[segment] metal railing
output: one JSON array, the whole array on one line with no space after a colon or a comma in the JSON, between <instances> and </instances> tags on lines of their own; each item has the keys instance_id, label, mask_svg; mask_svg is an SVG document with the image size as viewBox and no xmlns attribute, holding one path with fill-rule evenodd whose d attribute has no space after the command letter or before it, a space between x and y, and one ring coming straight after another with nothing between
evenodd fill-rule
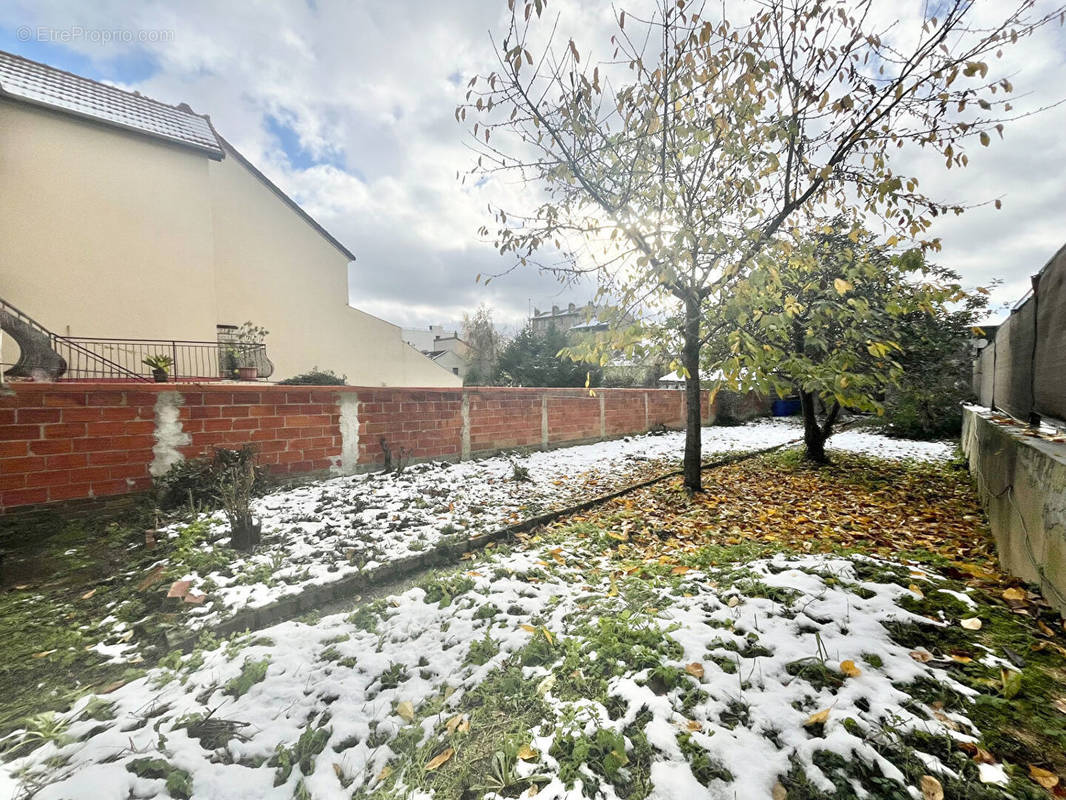
<instances>
[{"instance_id":1,"label":"metal railing","mask_svg":"<svg viewBox=\"0 0 1066 800\"><path fill-rule=\"evenodd\" d=\"M60 380L153 380L153 369L143 363L145 358L164 355L172 360L167 374L170 381L196 380L218 380L235 378L239 367L255 367L259 378L269 377L273 366L266 357L265 345L223 344L216 342L185 340L125 339L91 337L69 337L55 336L53 346L67 363L67 369Z\"/></svg>"},{"instance_id":2,"label":"metal railing","mask_svg":"<svg viewBox=\"0 0 1066 800\"><path fill-rule=\"evenodd\" d=\"M10 367L11 377L32 377L36 375L55 380L92 380L149 382L154 380L152 368L143 363L145 359L154 356L169 357L168 380L221 380L239 377L239 368L256 368L256 378L268 378L274 369L263 344L247 344L236 341L210 341L108 338L63 336L52 332L31 317L0 298L0 322L20 346L20 359Z\"/></svg>"}]
</instances>

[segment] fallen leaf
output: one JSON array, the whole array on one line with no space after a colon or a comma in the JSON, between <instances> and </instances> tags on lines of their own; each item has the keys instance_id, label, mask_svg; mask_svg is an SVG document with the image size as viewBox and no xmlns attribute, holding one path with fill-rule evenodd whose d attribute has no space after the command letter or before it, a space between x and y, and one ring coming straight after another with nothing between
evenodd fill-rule
<instances>
[{"instance_id":1,"label":"fallen leaf","mask_svg":"<svg viewBox=\"0 0 1066 800\"><path fill-rule=\"evenodd\" d=\"M699 662L693 662L686 665L685 669L687 673L699 679L703 678L705 673L703 664Z\"/></svg>"},{"instance_id":2,"label":"fallen leaf","mask_svg":"<svg viewBox=\"0 0 1066 800\"><path fill-rule=\"evenodd\" d=\"M188 592L192 584L192 580L181 580L172 583L166 595L167 598L183 598Z\"/></svg>"},{"instance_id":3,"label":"fallen leaf","mask_svg":"<svg viewBox=\"0 0 1066 800\"><path fill-rule=\"evenodd\" d=\"M927 663L933 659L933 655L927 651L923 650L914 650L909 653L911 658L921 663Z\"/></svg>"},{"instance_id":4,"label":"fallen leaf","mask_svg":"<svg viewBox=\"0 0 1066 800\"><path fill-rule=\"evenodd\" d=\"M462 714L457 714L449 719L445 724L445 728L449 734L454 733L464 718Z\"/></svg>"},{"instance_id":5,"label":"fallen leaf","mask_svg":"<svg viewBox=\"0 0 1066 800\"><path fill-rule=\"evenodd\" d=\"M944 792L941 783L934 777L930 775L923 775L919 781L919 787L922 793L923 800L944 800Z\"/></svg>"},{"instance_id":6,"label":"fallen leaf","mask_svg":"<svg viewBox=\"0 0 1066 800\"><path fill-rule=\"evenodd\" d=\"M531 760L538 757L539 753L528 744L521 746L517 754L517 757L522 760Z\"/></svg>"},{"instance_id":7,"label":"fallen leaf","mask_svg":"<svg viewBox=\"0 0 1066 800\"><path fill-rule=\"evenodd\" d=\"M523 630L532 633L536 633L538 629L534 626L529 624L521 624L519 627Z\"/></svg>"},{"instance_id":8,"label":"fallen leaf","mask_svg":"<svg viewBox=\"0 0 1066 800\"><path fill-rule=\"evenodd\" d=\"M396 712L401 718L410 723L414 721L415 716L413 704L409 701L404 700L397 703Z\"/></svg>"},{"instance_id":9,"label":"fallen leaf","mask_svg":"<svg viewBox=\"0 0 1066 800\"><path fill-rule=\"evenodd\" d=\"M691 731L698 731L702 730L702 725L699 721L695 720L689 720L686 725L687 729Z\"/></svg>"},{"instance_id":10,"label":"fallen leaf","mask_svg":"<svg viewBox=\"0 0 1066 800\"><path fill-rule=\"evenodd\" d=\"M778 781L776 781L772 789L771 798L773 800L787 800L788 794L784 786Z\"/></svg>"},{"instance_id":11,"label":"fallen leaf","mask_svg":"<svg viewBox=\"0 0 1066 800\"><path fill-rule=\"evenodd\" d=\"M1010 700L1020 692L1022 683L1022 677L1021 673L1013 670L1001 669L1001 693L1005 699Z\"/></svg>"},{"instance_id":12,"label":"fallen leaf","mask_svg":"<svg viewBox=\"0 0 1066 800\"><path fill-rule=\"evenodd\" d=\"M980 630L982 626L982 621L976 617L972 617L970 618L966 618L959 621L960 626L968 630L974 630L972 631Z\"/></svg>"},{"instance_id":13,"label":"fallen leaf","mask_svg":"<svg viewBox=\"0 0 1066 800\"><path fill-rule=\"evenodd\" d=\"M687 566L677 566L672 568L671 573L673 575L684 575L692 569Z\"/></svg>"},{"instance_id":14,"label":"fallen leaf","mask_svg":"<svg viewBox=\"0 0 1066 800\"><path fill-rule=\"evenodd\" d=\"M538 695L543 696L547 694L555 685L556 679L554 675L549 675L539 682L536 688Z\"/></svg>"},{"instance_id":15,"label":"fallen leaf","mask_svg":"<svg viewBox=\"0 0 1066 800\"><path fill-rule=\"evenodd\" d=\"M429 761L425 766L425 771L432 771L437 769L449 760L454 754L454 749L451 748L447 748Z\"/></svg>"},{"instance_id":16,"label":"fallen leaf","mask_svg":"<svg viewBox=\"0 0 1066 800\"><path fill-rule=\"evenodd\" d=\"M911 592L915 594L920 598L924 598L924 594L920 587L919 588L916 584L912 584L908 587Z\"/></svg>"},{"instance_id":17,"label":"fallen leaf","mask_svg":"<svg viewBox=\"0 0 1066 800\"><path fill-rule=\"evenodd\" d=\"M950 658L957 663L964 664L971 663L973 658L958 654L950 654Z\"/></svg>"},{"instance_id":18,"label":"fallen leaf","mask_svg":"<svg viewBox=\"0 0 1066 800\"><path fill-rule=\"evenodd\" d=\"M149 572L136 586L137 591L143 591L160 582L164 579L165 571L165 567L161 564Z\"/></svg>"},{"instance_id":19,"label":"fallen leaf","mask_svg":"<svg viewBox=\"0 0 1066 800\"><path fill-rule=\"evenodd\" d=\"M1002 594L1002 598L1008 602L1024 602L1026 599L1026 593L1024 590L1014 587L1005 590Z\"/></svg>"},{"instance_id":20,"label":"fallen leaf","mask_svg":"<svg viewBox=\"0 0 1066 800\"><path fill-rule=\"evenodd\" d=\"M97 590L98 589L94 588L80 596L80 599L85 600L89 599L94 596Z\"/></svg>"},{"instance_id":21,"label":"fallen leaf","mask_svg":"<svg viewBox=\"0 0 1066 800\"><path fill-rule=\"evenodd\" d=\"M737 595L733 595L728 598L727 605L731 608L735 607L740 604L740 599Z\"/></svg>"},{"instance_id":22,"label":"fallen leaf","mask_svg":"<svg viewBox=\"0 0 1066 800\"><path fill-rule=\"evenodd\" d=\"M49 650L43 651L33 654L32 657L38 659L46 657L58 651L55 649L51 649Z\"/></svg>"},{"instance_id":23,"label":"fallen leaf","mask_svg":"<svg viewBox=\"0 0 1066 800\"><path fill-rule=\"evenodd\" d=\"M387 765L377 774L376 779L379 782L383 781L389 777L393 771L391 766Z\"/></svg>"},{"instance_id":24,"label":"fallen leaf","mask_svg":"<svg viewBox=\"0 0 1066 800\"><path fill-rule=\"evenodd\" d=\"M1060 713L1066 714L1066 698L1057 698L1052 701L1053 708L1054 706Z\"/></svg>"},{"instance_id":25,"label":"fallen leaf","mask_svg":"<svg viewBox=\"0 0 1066 800\"><path fill-rule=\"evenodd\" d=\"M338 780L343 784L346 779L343 770L343 768L340 763L334 761L333 765L333 769Z\"/></svg>"},{"instance_id":26,"label":"fallen leaf","mask_svg":"<svg viewBox=\"0 0 1066 800\"><path fill-rule=\"evenodd\" d=\"M840 668L842 673L849 677L858 677L862 674L861 670L856 665L854 661L850 660L841 661Z\"/></svg>"},{"instance_id":27,"label":"fallen leaf","mask_svg":"<svg viewBox=\"0 0 1066 800\"><path fill-rule=\"evenodd\" d=\"M188 604L199 605L203 603L206 598L206 594L198 594L190 592L184 596L183 601Z\"/></svg>"},{"instance_id":28,"label":"fallen leaf","mask_svg":"<svg viewBox=\"0 0 1066 800\"><path fill-rule=\"evenodd\" d=\"M1037 783L1044 788L1049 790L1054 788L1059 784L1060 780L1058 775L1048 770L1029 764L1028 767L1030 777Z\"/></svg>"},{"instance_id":29,"label":"fallen leaf","mask_svg":"<svg viewBox=\"0 0 1066 800\"><path fill-rule=\"evenodd\" d=\"M828 719L831 709L827 708L811 714L803 724L805 726L809 726L819 724L825 724Z\"/></svg>"}]
</instances>

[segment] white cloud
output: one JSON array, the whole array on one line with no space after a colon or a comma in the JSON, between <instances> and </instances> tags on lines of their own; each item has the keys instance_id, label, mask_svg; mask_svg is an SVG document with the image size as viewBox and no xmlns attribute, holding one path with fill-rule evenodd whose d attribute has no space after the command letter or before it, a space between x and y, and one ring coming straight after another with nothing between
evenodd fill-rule
<instances>
[{"instance_id":1,"label":"white cloud","mask_svg":"<svg viewBox=\"0 0 1066 800\"><path fill-rule=\"evenodd\" d=\"M455 173L470 168L472 158L452 114L470 75L492 67L488 30L500 30L507 4L468 0L431 4L414 0L383 3L293 2L222 4L200 0L185 3L52 0L19 0L0 9L0 25L173 30L173 41L143 45L160 70L134 88L169 102L185 102L210 115L220 131L360 257L353 270L351 301L358 307L404 325L456 320L484 299L496 306L500 319L517 324L529 305L587 300L592 290L567 290L530 270L516 271L485 288L474 284L474 275L502 270L511 265L476 237L490 189L459 185ZM945 247L937 261L960 269L973 284L1003 278L996 301L1014 300L1066 237L1066 185L1059 176L1066 159L1066 106L1007 126L1005 140L973 154L969 169L947 171L937 162L922 165L923 187L952 200L981 203L1002 196L1003 210L982 207L936 225ZM1061 100L1066 72L1062 32L1056 27L1008 52L1005 64L1018 91L1033 93L1018 105L1028 106ZM611 6L555 2L565 27L587 32L578 39L605 56L606 38L598 35L611 20ZM71 42L106 75L126 45ZM290 161L268 122L271 117L292 130L314 165ZM921 2L911 0L898 14L901 19L920 15ZM501 190L517 197L524 189L509 185Z\"/></svg>"}]
</instances>

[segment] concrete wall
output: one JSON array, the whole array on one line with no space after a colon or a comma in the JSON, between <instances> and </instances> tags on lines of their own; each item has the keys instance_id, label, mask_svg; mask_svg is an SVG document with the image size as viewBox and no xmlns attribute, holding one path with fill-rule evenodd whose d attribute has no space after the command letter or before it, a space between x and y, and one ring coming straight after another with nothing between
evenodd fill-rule
<instances>
[{"instance_id":1,"label":"concrete wall","mask_svg":"<svg viewBox=\"0 0 1066 800\"><path fill-rule=\"evenodd\" d=\"M424 389L365 387L308 387L207 384L158 384L12 383L0 395L0 511L62 501L119 495L144 490L173 464L221 447L255 444L262 464L279 474L331 473L344 474L375 467L384 463L383 439L395 458L456 460L522 447L545 448L582 443L638 433L661 426L680 428L686 418L683 392L636 389L597 389L594 396L584 389L511 388L487 387ZM702 398L702 420L714 422L715 408L706 392Z\"/></svg>"},{"instance_id":2,"label":"concrete wall","mask_svg":"<svg viewBox=\"0 0 1066 800\"><path fill-rule=\"evenodd\" d=\"M1066 445L1023 435L1023 426L1009 426L991 421L989 412L975 407L966 407L963 418L962 448L968 458L981 500L987 512L1002 566L1007 572L1040 586L1045 599L1061 612L1066 614Z\"/></svg>"},{"instance_id":3,"label":"concrete wall","mask_svg":"<svg viewBox=\"0 0 1066 800\"><path fill-rule=\"evenodd\" d=\"M348 306L348 258L230 151L222 162L159 140L12 101L0 100L0 296L55 332L63 335L215 341L217 324L239 325L248 319L271 330L266 349L275 366L275 381L319 366L348 376L349 382L380 386L458 386L462 381L403 342L400 328ZM17 359L17 346L7 337L0 361L11 363Z\"/></svg>"}]
</instances>

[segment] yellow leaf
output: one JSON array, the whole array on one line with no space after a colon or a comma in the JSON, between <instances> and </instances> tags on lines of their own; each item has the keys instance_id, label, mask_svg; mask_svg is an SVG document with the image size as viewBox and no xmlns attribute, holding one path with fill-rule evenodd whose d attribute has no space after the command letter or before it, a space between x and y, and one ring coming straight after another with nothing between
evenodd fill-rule
<instances>
[{"instance_id":1,"label":"yellow leaf","mask_svg":"<svg viewBox=\"0 0 1066 800\"><path fill-rule=\"evenodd\" d=\"M1057 786L1060 781L1059 777L1054 772L1029 764L1028 769L1031 778L1044 788L1050 790Z\"/></svg>"},{"instance_id":2,"label":"yellow leaf","mask_svg":"<svg viewBox=\"0 0 1066 800\"><path fill-rule=\"evenodd\" d=\"M728 600L727 605L731 608L735 607L739 605L740 601L739 597L733 594Z\"/></svg>"},{"instance_id":3,"label":"yellow leaf","mask_svg":"<svg viewBox=\"0 0 1066 800\"><path fill-rule=\"evenodd\" d=\"M912 592L920 598L924 598L924 594L920 587L915 584L911 584L908 588Z\"/></svg>"},{"instance_id":4,"label":"yellow leaf","mask_svg":"<svg viewBox=\"0 0 1066 800\"><path fill-rule=\"evenodd\" d=\"M413 704L409 701L405 701L398 702L396 709L396 713L403 719L408 722L413 722L415 717Z\"/></svg>"},{"instance_id":5,"label":"yellow leaf","mask_svg":"<svg viewBox=\"0 0 1066 800\"><path fill-rule=\"evenodd\" d=\"M810 715L804 723L804 726L809 726L819 724L825 724L828 719L831 709L827 708Z\"/></svg>"},{"instance_id":6,"label":"yellow leaf","mask_svg":"<svg viewBox=\"0 0 1066 800\"><path fill-rule=\"evenodd\" d=\"M927 651L921 650L914 650L909 653L910 657L915 660L922 663L926 663L933 659L932 654Z\"/></svg>"},{"instance_id":7,"label":"yellow leaf","mask_svg":"<svg viewBox=\"0 0 1066 800\"><path fill-rule=\"evenodd\" d=\"M861 670L856 665L854 661L850 660L846 660L840 663L841 672L850 677L857 677L862 674Z\"/></svg>"},{"instance_id":8,"label":"yellow leaf","mask_svg":"<svg viewBox=\"0 0 1066 800\"><path fill-rule=\"evenodd\" d=\"M89 599L96 593L97 589L93 588L80 596L80 599L85 600Z\"/></svg>"},{"instance_id":9,"label":"yellow leaf","mask_svg":"<svg viewBox=\"0 0 1066 800\"><path fill-rule=\"evenodd\" d=\"M539 753L528 744L527 744L520 748L517 754L517 757L522 760L531 760L538 757Z\"/></svg>"},{"instance_id":10,"label":"yellow leaf","mask_svg":"<svg viewBox=\"0 0 1066 800\"><path fill-rule=\"evenodd\" d=\"M671 571L671 575L683 575L692 569L687 566L675 566Z\"/></svg>"},{"instance_id":11,"label":"yellow leaf","mask_svg":"<svg viewBox=\"0 0 1066 800\"><path fill-rule=\"evenodd\" d=\"M691 662L685 668L687 673L699 679L704 678L704 668L701 662Z\"/></svg>"},{"instance_id":12,"label":"yellow leaf","mask_svg":"<svg viewBox=\"0 0 1066 800\"><path fill-rule=\"evenodd\" d=\"M920 778L919 784L922 794L923 800L944 800L944 794L942 786L938 780L932 776L925 775Z\"/></svg>"},{"instance_id":13,"label":"yellow leaf","mask_svg":"<svg viewBox=\"0 0 1066 800\"><path fill-rule=\"evenodd\" d=\"M1003 600L1010 602L1026 601L1026 594L1024 590L1017 588L1009 588L1002 593Z\"/></svg>"},{"instance_id":14,"label":"yellow leaf","mask_svg":"<svg viewBox=\"0 0 1066 800\"><path fill-rule=\"evenodd\" d=\"M955 654L950 654L951 659L957 663L964 664L973 662L971 657Z\"/></svg>"},{"instance_id":15,"label":"yellow leaf","mask_svg":"<svg viewBox=\"0 0 1066 800\"><path fill-rule=\"evenodd\" d=\"M454 749L450 748L447 748L429 761L424 768L427 771L432 771L437 769L449 760L454 754Z\"/></svg>"},{"instance_id":16,"label":"yellow leaf","mask_svg":"<svg viewBox=\"0 0 1066 800\"><path fill-rule=\"evenodd\" d=\"M702 725L699 721L693 720L688 720L686 727L691 731L698 731L702 730Z\"/></svg>"},{"instance_id":17,"label":"yellow leaf","mask_svg":"<svg viewBox=\"0 0 1066 800\"><path fill-rule=\"evenodd\" d=\"M454 733L464 720L464 716L461 714L457 714L448 720L445 725L446 729L449 734Z\"/></svg>"},{"instance_id":18,"label":"yellow leaf","mask_svg":"<svg viewBox=\"0 0 1066 800\"><path fill-rule=\"evenodd\" d=\"M534 626L529 624L521 624L519 627L523 630L532 633L536 633L538 629Z\"/></svg>"},{"instance_id":19,"label":"yellow leaf","mask_svg":"<svg viewBox=\"0 0 1066 800\"><path fill-rule=\"evenodd\" d=\"M377 774L376 778L378 782L383 781L389 777L393 771L391 766L387 765Z\"/></svg>"},{"instance_id":20,"label":"yellow leaf","mask_svg":"<svg viewBox=\"0 0 1066 800\"><path fill-rule=\"evenodd\" d=\"M841 278L836 278L834 281L834 287L838 293L838 294L843 295L854 288L850 282Z\"/></svg>"},{"instance_id":21,"label":"yellow leaf","mask_svg":"<svg viewBox=\"0 0 1066 800\"><path fill-rule=\"evenodd\" d=\"M972 618L966 618L959 621L960 626L966 629L975 631L981 629L982 623L979 618L974 617Z\"/></svg>"},{"instance_id":22,"label":"yellow leaf","mask_svg":"<svg viewBox=\"0 0 1066 800\"><path fill-rule=\"evenodd\" d=\"M787 800L788 794L784 786L778 781L776 781L772 789L771 800Z\"/></svg>"},{"instance_id":23,"label":"yellow leaf","mask_svg":"<svg viewBox=\"0 0 1066 800\"><path fill-rule=\"evenodd\" d=\"M550 632L545 628L541 627L541 631L549 644L553 644L553 638Z\"/></svg>"}]
</instances>

